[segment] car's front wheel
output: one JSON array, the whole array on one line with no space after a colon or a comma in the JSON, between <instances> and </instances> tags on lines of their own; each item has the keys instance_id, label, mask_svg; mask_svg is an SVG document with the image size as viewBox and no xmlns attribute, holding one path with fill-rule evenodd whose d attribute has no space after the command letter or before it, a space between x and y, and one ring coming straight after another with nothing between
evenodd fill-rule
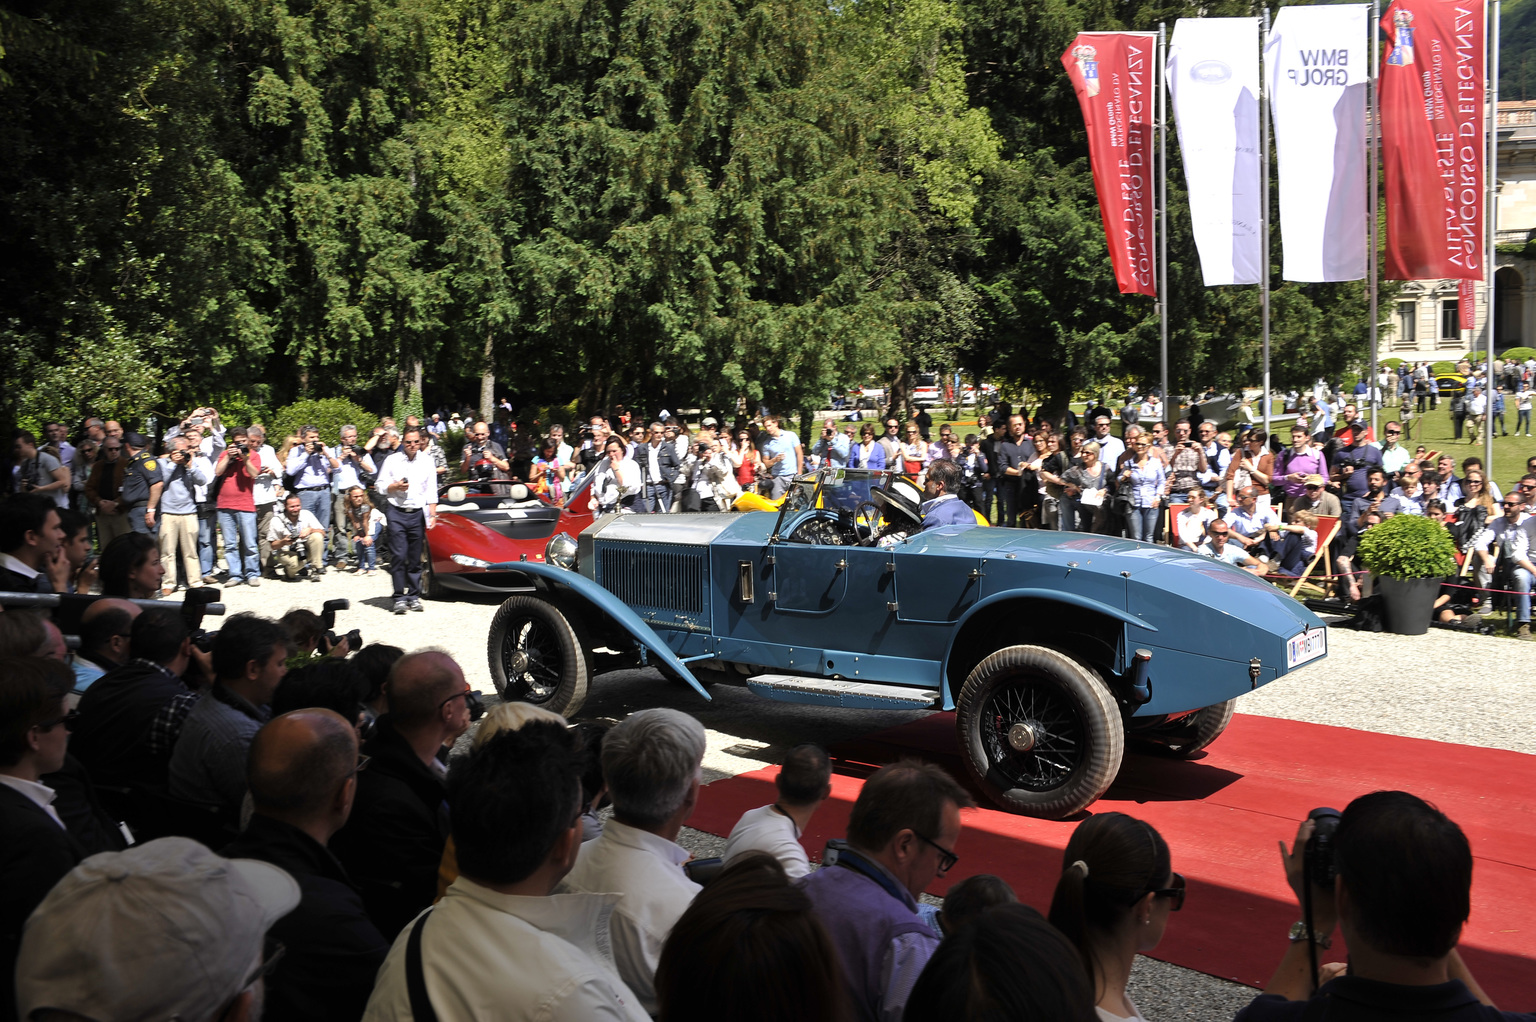
<instances>
[{"instance_id":1,"label":"car's front wheel","mask_svg":"<svg viewBox=\"0 0 1536 1022\"><path fill-rule=\"evenodd\" d=\"M1224 731L1232 720L1235 704L1235 699L1205 707L1163 728L1155 728L1145 735L1137 734L1138 738L1149 738L1168 754L1180 759L1187 759L1211 745Z\"/></svg>"},{"instance_id":2,"label":"car's front wheel","mask_svg":"<svg viewBox=\"0 0 1536 1022\"><path fill-rule=\"evenodd\" d=\"M1040 646L1020 646L1005 647L984 659L967 677L958 700L957 724L962 755L973 776L989 796L1002 807L1020 814L1049 818L1064 818L1090 805L1108 788L1120 767L1124 748L1124 731L1113 698L1097 673L1060 652Z\"/></svg>"},{"instance_id":3,"label":"car's front wheel","mask_svg":"<svg viewBox=\"0 0 1536 1022\"><path fill-rule=\"evenodd\" d=\"M517 594L504 601L492 621L488 641L489 666L493 682L503 700L529 702L569 717L585 702L591 671L589 657L579 632L557 606L537 597Z\"/></svg>"}]
</instances>

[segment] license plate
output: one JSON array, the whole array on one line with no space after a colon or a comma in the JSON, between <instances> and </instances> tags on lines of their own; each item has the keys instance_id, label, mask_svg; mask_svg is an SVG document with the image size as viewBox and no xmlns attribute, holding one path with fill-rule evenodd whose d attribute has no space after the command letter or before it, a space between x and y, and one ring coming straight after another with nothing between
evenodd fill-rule
<instances>
[{"instance_id":1,"label":"license plate","mask_svg":"<svg viewBox=\"0 0 1536 1022\"><path fill-rule=\"evenodd\" d=\"M1319 628L1298 634L1287 641L1287 668L1294 668L1315 659L1326 655L1327 651L1326 628Z\"/></svg>"}]
</instances>

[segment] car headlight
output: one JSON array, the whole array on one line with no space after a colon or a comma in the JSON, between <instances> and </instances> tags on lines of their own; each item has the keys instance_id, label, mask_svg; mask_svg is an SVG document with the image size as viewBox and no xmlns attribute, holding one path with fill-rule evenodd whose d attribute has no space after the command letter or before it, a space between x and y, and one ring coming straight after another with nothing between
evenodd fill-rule
<instances>
[{"instance_id":1,"label":"car headlight","mask_svg":"<svg viewBox=\"0 0 1536 1022\"><path fill-rule=\"evenodd\" d=\"M578 546L576 540L567 533L561 532L552 537L547 543L545 551L545 562L569 570L574 570L577 560Z\"/></svg>"}]
</instances>

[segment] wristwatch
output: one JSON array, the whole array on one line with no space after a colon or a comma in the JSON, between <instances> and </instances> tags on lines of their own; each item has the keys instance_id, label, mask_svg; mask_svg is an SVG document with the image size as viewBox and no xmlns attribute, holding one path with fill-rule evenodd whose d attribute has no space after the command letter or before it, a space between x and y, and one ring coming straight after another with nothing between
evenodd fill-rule
<instances>
[{"instance_id":1,"label":"wristwatch","mask_svg":"<svg viewBox=\"0 0 1536 1022\"><path fill-rule=\"evenodd\" d=\"M1309 928L1305 921L1298 921L1292 925L1289 931L1289 940L1293 943L1303 942L1308 939ZM1326 950L1331 947L1331 937L1313 932L1311 942Z\"/></svg>"}]
</instances>

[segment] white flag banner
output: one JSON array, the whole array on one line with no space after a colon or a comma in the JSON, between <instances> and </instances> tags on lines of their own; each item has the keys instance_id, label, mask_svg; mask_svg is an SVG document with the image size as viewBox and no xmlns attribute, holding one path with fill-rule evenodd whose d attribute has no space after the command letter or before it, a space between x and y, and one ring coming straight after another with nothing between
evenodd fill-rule
<instances>
[{"instance_id":1,"label":"white flag banner","mask_svg":"<svg viewBox=\"0 0 1536 1022\"><path fill-rule=\"evenodd\" d=\"M1265 55L1278 165L1284 279L1307 282L1363 279L1367 272L1367 173L1366 140L1368 4L1283 7L1268 36Z\"/></svg>"},{"instance_id":2,"label":"white flag banner","mask_svg":"<svg viewBox=\"0 0 1536 1022\"><path fill-rule=\"evenodd\" d=\"M1258 18L1198 18L1177 21L1169 48L1167 72L1188 189L1193 231L1206 286L1260 283L1262 256L1260 230L1262 192L1260 155Z\"/></svg>"}]
</instances>

